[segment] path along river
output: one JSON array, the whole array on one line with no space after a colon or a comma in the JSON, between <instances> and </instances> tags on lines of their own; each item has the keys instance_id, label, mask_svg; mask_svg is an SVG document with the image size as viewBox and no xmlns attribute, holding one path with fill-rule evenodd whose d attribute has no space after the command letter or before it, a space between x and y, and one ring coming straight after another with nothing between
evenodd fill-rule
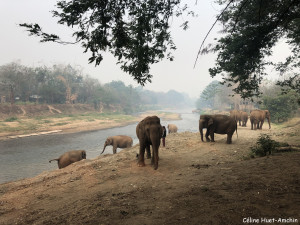
<instances>
[{"instance_id":1,"label":"path along river","mask_svg":"<svg viewBox=\"0 0 300 225\"><path fill-rule=\"evenodd\" d=\"M0 141L0 183L3 183L16 180L35 176L45 171L54 170L58 168L56 162L48 163L49 159L57 158L62 154L70 150L81 149L86 150L88 159L96 158L101 153L105 141L107 137L121 134L131 136L133 140L134 145L138 143L135 130L137 123L126 126L102 130L93 131L68 134L53 134L38 136L27 137L16 139ZM172 112L180 113L182 119L175 121L167 121L161 120L161 124L165 126L170 123L176 124L178 127L178 132L182 132L186 131L197 132L199 116L198 114L192 114L192 109L185 109L187 110L174 111ZM108 146L103 154L112 154L112 147ZM121 149L117 149L118 153Z\"/></svg>"}]
</instances>

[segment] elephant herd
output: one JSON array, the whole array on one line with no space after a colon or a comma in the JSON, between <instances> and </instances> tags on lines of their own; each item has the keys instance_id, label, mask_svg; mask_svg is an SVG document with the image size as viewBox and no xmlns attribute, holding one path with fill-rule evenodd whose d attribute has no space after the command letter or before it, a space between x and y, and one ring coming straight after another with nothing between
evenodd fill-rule
<instances>
[{"instance_id":1,"label":"elephant herd","mask_svg":"<svg viewBox=\"0 0 300 225\"><path fill-rule=\"evenodd\" d=\"M139 140L138 166L145 166L144 156L146 151L147 158L151 158L151 163L156 171L158 167L160 142L163 134L163 128L160 122L160 118L156 116L148 116L138 123L136 127L136 134ZM201 141L203 142L203 129L206 128L206 132L205 137L208 142L214 142L214 134L227 134L227 144L232 144L232 137L235 131L237 134L237 122L241 126L246 126L248 118L248 113L236 110L230 111L230 116L224 115L201 115L199 121L199 129L201 137ZM59 169L63 168L73 163L86 158L86 152L83 150L74 150L65 153L58 158L50 160L49 162L54 161L58 161L58 165ZM116 154L118 148L127 148L132 147L133 141L131 137L123 135L118 135L109 137L106 139L101 155L104 151L107 145L113 145L113 153ZM269 129L271 128L270 123L270 114L268 110L253 110L250 114L251 129L261 129L266 117L269 123ZM168 128L168 133L176 133L178 129L175 124L170 124L166 127ZM150 144L152 147L152 155L150 149Z\"/></svg>"},{"instance_id":2,"label":"elephant herd","mask_svg":"<svg viewBox=\"0 0 300 225\"><path fill-rule=\"evenodd\" d=\"M262 129L263 124L266 118L268 120L269 128L270 129L271 128L270 119L270 112L267 110L262 110L254 109L256 110L251 110L250 113L251 130ZM246 126L248 119L248 113L243 111L237 110L233 110L231 111L230 112L230 117L234 118L239 124L239 126L241 126L246 127Z\"/></svg>"}]
</instances>

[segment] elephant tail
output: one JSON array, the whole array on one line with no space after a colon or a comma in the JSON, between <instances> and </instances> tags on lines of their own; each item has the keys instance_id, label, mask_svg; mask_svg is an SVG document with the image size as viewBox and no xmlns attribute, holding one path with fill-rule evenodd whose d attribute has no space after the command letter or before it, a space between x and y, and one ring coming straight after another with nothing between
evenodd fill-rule
<instances>
[{"instance_id":1,"label":"elephant tail","mask_svg":"<svg viewBox=\"0 0 300 225\"><path fill-rule=\"evenodd\" d=\"M48 161L50 162L48 163L51 163L51 161L59 161L59 159L53 159Z\"/></svg>"},{"instance_id":2,"label":"elephant tail","mask_svg":"<svg viewBox=\"0 0 300 225\"><path fill-rule=\"evenodd\" d=\"M237 137L238 139L238 134L237 129L238 127L236 123L236 131Z\"/></svg>"}]
</instances>

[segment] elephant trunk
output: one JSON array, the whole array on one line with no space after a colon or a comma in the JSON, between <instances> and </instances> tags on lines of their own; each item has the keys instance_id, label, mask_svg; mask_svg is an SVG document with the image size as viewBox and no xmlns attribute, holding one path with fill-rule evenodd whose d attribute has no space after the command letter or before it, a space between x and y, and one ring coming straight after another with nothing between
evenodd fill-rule
<instances>
[{"instance_id":1,"label":"elephant trunk","mask_svg":"<svg viewBox=\"0 0 300 225\"><path fill-rule=\"evenodd\" d=\"M160 144L161 135L160 132L153 132L155 133L151 133L150 136L151 141L152 145L152 161L155 171L158 167L158 163L159 157L158 155Z\"/></svg>"},{"instance_id":2,"label":"elephant trunk","mask_svg":"<svg viewBox=\"0 0 300 225\"><path fill-rule=\"evenodd\" d=\"M100 154L100 155L104 152L107 145L105 142L103 150Z\"/></svg>"},{"instance_id":3,"label":"elephant trunk","mask_svg":"<svg viewBox=\"0 0 300 225\"><path fill-rule=\"evenodd\" d=\"M156 144L152 144L153 154L152 153L153 161L154 170L157 170L158 166L158 162L159 156L158 157L159 144L155 143Z\"/></svg>"},{"instance_id":4,"label":"elephant trunk","mask_svg":"<svg viewBox=\"0 0 300 225\"><path fill-rule=\"evenodd\" d=\"M270 118L271 117L267 117L267 118L269 125L269 129L271 129Z\"/></svg>"}]
</instances>

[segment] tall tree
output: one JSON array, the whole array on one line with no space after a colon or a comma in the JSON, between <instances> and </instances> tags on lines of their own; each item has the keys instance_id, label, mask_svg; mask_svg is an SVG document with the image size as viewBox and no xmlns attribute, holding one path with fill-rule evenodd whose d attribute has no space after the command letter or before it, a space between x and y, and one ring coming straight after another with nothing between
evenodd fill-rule
<instances>
[{"instance_id":1,"label":"tall tree","mask_svg":"<svg viewBox=\"0 0 300 225\"><path fill-rule=\"evenodd\" d=\"M233 82L239 85L233 90L244 98L256 96L260 94L259 86L264 76L266 75L265 70L267 65L273 65L281 74L290 73L289 79L277 82L280 85L290 87L300 93L300 84L299 71L300 65L299 61L300 53L300 0L281 0L283 1L271 0L266 1L258 0L217 0L219 4L224 6L224 10L218 15L218 19L223 25L223 30L224 36L218 39L216 44L210 45L203 50L199 49L201 53L205 53L209 51L217 52L218 56L216 62L216 67L209 69L210 75L214 77L219 74L223 75L224 83ZM268 61L266 57L272 55L272 48L282 37L291 48L291 54L287 57L286 61L278 64Z\"/></svg>"},{"instance_id":2,"label":"tall tree","mask_svg":"<svg viewBox=\"0 0 300 225\"><path fill-rule=\"evenodd\" d=\"M170 60L174 60L171 51L176 49L170 33L170 22L173 16L180 16L183 12L187 12L187 7L180 4L181 0L143 0L139 1L123 0L105 0L107 1L92 0L88 1L82 0L68 1L57 1L57 10L53 11L53 17L59 18L58 23L71 27L74 31L73 36L77 39L72 43L80 43L86 52L90 51L92 55L89 59L89 62L99 65L103 58L102 53L108 50L117 58L122 70L129 73L139 84L143 85L147 82L151 82L150 65L158 62L166 57ZM38 24L28 24L24 23L19 25L27 28L30 34L41 37L41 42L47 42L51 41L65 44L68 43L61 40L57 34L46 34ZM187 29L187 22L183 22L183 28Z\"/></svg>"},{"instance_id":3,"label":"tall tree","mask_svg":"<svg viewBox=\"0 0 300 225\"><path fill-rule=\"evenodd\" d=\"M205 107L209 107L213 109L215 108L215 106L217 99L218 94L221 90L221 85L219 81L214 80L208 85L205 88L201 93L199 98L197 101L197 108L200 109Z\"/></svg>"}]
</instances>

